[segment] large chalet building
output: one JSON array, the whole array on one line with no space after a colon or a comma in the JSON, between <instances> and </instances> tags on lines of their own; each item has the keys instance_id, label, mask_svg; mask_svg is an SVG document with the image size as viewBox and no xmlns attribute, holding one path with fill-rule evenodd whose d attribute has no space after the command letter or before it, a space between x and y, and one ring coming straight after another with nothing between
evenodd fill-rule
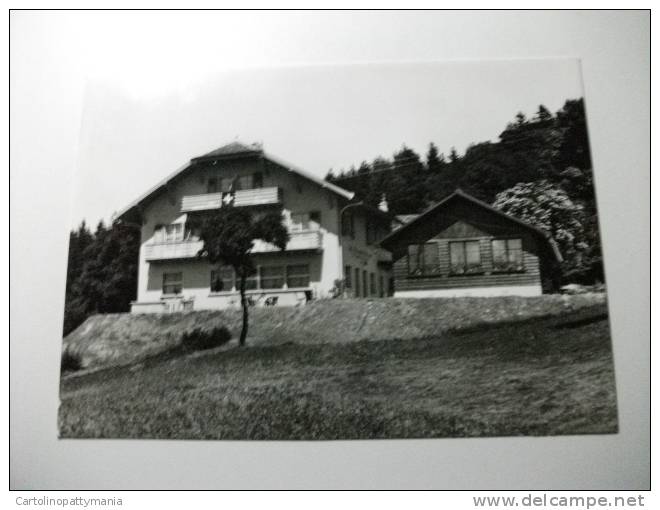
<instances>
[{"instance_id":1,"label":"large chalet building","mask_svg":"<svg viewBox=\"0 0 660 510\"><path fill-rule=\"evenodd\" d=\"M392 293L390 254L377 243L389 233L392 218L386 211L366 206L355 199L353 193L316 177L265 152L262 147L234 142L196 158L154 187L118 214L118 220L140 225L141 231L137 299L132 305L133 313L158 313L199 309L219 309L241 305L235 274L230 267L212 265L198 254L203 244L189 228L191 216L228 205L247 208L255 213L272 208L281 210L290 235L285 251L256 240L252 252L257 271L248 281L248 296L253 305L300 305L312 300L341 294L352 297L384 297Z\"/></svg>"}]
</instances>

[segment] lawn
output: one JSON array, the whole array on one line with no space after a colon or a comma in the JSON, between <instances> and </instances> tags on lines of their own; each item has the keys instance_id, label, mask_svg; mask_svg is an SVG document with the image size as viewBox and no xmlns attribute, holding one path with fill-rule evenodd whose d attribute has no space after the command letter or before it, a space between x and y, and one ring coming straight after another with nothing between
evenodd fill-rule
<instances>
[{"instance_id":1,"label":"lawn","mask_svg":"<svg viewBox=\"0 0 660 510\"><path fill-rule=\"evenodd\" d=\"M606 306L601 305L555 317L454 332L440 337L400 340L366 341L344 344L299 344L289 343L183 356L165 354L132 366L108 369L61 380L60 437L121 438L288 439L337 439L617 433L616 395Z\"/></svg>"}]
</instances>

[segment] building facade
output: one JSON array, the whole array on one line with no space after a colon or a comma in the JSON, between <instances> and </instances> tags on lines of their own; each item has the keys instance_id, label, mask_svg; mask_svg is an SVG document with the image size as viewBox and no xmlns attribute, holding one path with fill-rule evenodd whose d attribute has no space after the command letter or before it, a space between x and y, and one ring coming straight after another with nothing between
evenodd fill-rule
<instances>
[{"instance_id":1,"label":"building facade","mask_svg":"<svg viewBox=\"0 0 660 510\"><path fill-rule=\"evenodd\" d=\"M260 146L242 144L234 142L193 160L147 192L118 215L118 220L139 224L141 229L137 299L131 306L134 313L149 313L201 309L219 309L241 305L236 278L231 267L212 265L198 254L203 244L189 228L190 219L196 214L227 206L244 207L255 213L270 209L280 210L291 236L285 251L256 240L252 252L257 271L248 281L248 297L254 305L297 306L312 300L341 295L364 297L383 297L391 290L391 256L377 242L389 233L390 216L383 211L365 206L354 200L353 193L331 184L264 152Z\"/></svg>"},{"instance_id":2,"label":"building facade","mask_svg":"<svg viewBox=\"0 0 660 510\"><path fill-rule=\"evenodd\" d=\"M561 257L554 242L541 230L503 213L461 191L458 190L419 216L400 217L402 225L381 241L381 245L392 253L395 292L394 297L444 297L517 295L534 296L552 288L552 280Z\"/></svg>"}]
</instances>

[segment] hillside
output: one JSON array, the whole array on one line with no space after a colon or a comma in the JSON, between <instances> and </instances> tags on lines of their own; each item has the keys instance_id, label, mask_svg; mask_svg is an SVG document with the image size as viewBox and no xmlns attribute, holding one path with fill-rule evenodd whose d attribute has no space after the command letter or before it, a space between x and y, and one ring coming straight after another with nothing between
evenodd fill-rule
<instances>
[{"instance_id":1,"label":"hillside","mask_svg":"<svg viewBox=\"0 0 660 510\"><path fill-rule=\"evenodd\" d=\"M290 342L301 344L318 343L349 343L365 340L411 339L431 336L440 337L452 331L477 328L481 325L515 321L563 313L605 303L605 294L584 294L580 295L545 295L531 298L515 297L443 299L412 299L322 300L303 307L255 308L251 310L248 345L271 345ZM167 350L177 345L183 333L197 327L208 329L217 326L227 326L236 338L240 330L241 320L240 310L218 310L159 315L107 314L92 316L63 340L65 347L81 355L86 368L129 363Z\"/></svg>"},{"instance_id":2,"label":"hillside","mask_svg":"<svg viewBox=\"0 0 660 510\"><path fill-rule=\"evenodd\" d=\"M553 317L419 339L321 344L282 344L178 356L165 356L128 367L117 367L61 380L59 428L61 438L286 439L333 439L578 434L616 433L617 427L615 384L606 308L601 305ZM301 327L302 332L319 325ZM340 324L333 331L345 331Z\"/></svg>"}]
</instances>

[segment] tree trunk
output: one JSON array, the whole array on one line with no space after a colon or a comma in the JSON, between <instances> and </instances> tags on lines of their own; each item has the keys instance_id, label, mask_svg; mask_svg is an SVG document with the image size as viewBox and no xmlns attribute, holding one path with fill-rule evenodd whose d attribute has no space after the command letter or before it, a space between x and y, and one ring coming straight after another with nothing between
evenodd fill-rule
<instances>
[{"instance_id":1,"label":"tree trunk","mask_svg":"<svg viewBox=\"0 0 660 510\"><path fill-rule=\"evenodd\" d=\"M240 280L240 292L242 309L243 313L242 320L242 327L240 336L239 341L239 346L243 346L245 345L248 329L248 306L249 306L245 292L246 288L246 275L242 274Z\"/></svg>"}]
</instances>

